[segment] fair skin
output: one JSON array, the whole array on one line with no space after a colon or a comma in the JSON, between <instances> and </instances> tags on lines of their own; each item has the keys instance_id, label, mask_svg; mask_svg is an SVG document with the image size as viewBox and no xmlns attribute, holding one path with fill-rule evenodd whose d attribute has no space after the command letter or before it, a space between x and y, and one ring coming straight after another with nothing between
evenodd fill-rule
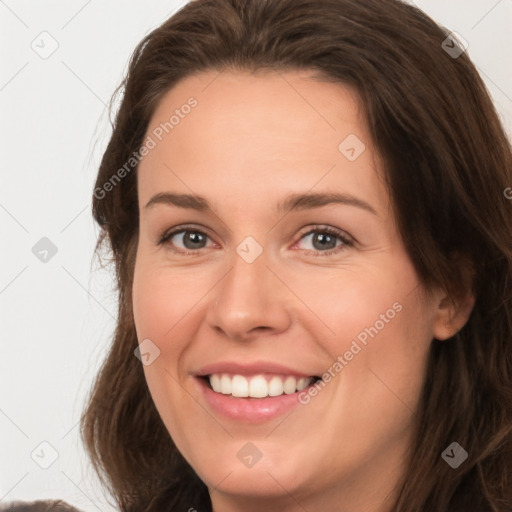
<instances>
[{"instance_id":1,"label":"fair skin","mask_svg":"<svg viewBox=\"0 0 512 512\"><path fill-rule=\"evenodd\" d=\"M160 356L143 369L153 400L175 444L209 489L214 512L296 511L391 512L395 486L404 475L416 407L423 383L429 346L434 338L445 340L465 324L473 304L470 297L458 308L441 289L425 292L401 241L383 179L383 166L373 146L357 94L347 86L316 81L304 72L261 73L257 74L205 71L182 80L161 99L149 125L147 136L193 96L199 102L143 159L138 170L140 229L133 288L134 316L139 343L148 338L160 349ZM296 404L285 414L256 422L220 414L205 398L197 373L204 365L228 361L275 362L309 376L321 376L365 329L374 325L395 304L402 306L359 351L308 404ZM335 192L359 198L375 211L352 204L330 204L278 213L277 205L291 194ZM198 210L156 201L146 207L151 198L160 193L189 194L205 197L212 209ZM366 149L352 162L337 147L351 133L366 145ZM236 249L250 235L263 251L250 264ZM262 455L250 468L236 454L250 441ZM325 227L332 227L354 243L348 245L332 234L324 250L321 238ZM158 243L165 231L185 225L188 232L176 234L162 244ZM261 400L229 397L233 401Z\"/></svg>"}]
</instances>

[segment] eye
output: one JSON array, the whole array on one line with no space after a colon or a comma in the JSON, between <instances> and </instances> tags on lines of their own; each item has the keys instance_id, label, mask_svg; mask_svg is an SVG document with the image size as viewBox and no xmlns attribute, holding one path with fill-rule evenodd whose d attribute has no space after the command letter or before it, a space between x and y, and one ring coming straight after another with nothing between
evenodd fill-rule
<instances>
[{"instance_id":1,"label":"eye","mask_svg":"<svg viewBox=\"0 0 512 512\"><path fill-rule=\"evenodd\" d=\"M164 233L159 240L158 244L161 245L168 244L173 252L189 255L197 254L204 247L209 236L202 231L195 228L184 226L180 227ZM183 245L185 247L179 247L179 244Z\"/></svg>"},{"instance_id":2,"label":"eye","mask_svg":"<svg viewBox=\"0 0 512 512\"><path fill-rule=\"evenodd\" d=\"M355 244L343 231L327 226L316 226L301 236L299 242L310 238L313 249L305 249L307 256L311 255L315 257L321 256L325 257L342 251ZM197 254L206 247L207 241L210 237L202 231L191 226L181 226L170 231L165 232L159 239L158 245L168 245L172 251L184 255L193 255Z\"/></svg>"},{"instance_id":3,"label":"eye","mask_svg":"<svg viewBox=\"0 0 512 512\"><path fill-rule=\"evenodd\" d=\"M300 241L305 240L309 237L309 240L312 245L313 249L304 249L307 251L307 255L311 255L315 257L321 256L325 257L342 251L354 245L352 240L340 230L327 226L316 226L301 236Z\"/></svg>"}]
</instances>

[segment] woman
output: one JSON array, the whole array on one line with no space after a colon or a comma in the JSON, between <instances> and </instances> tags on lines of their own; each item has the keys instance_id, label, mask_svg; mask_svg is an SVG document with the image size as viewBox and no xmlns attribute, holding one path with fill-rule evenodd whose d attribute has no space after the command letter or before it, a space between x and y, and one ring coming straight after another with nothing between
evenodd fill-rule
<instances>
[{"instance_id":1,"label":"woman","mask_svg":"<svg viewBox=\"0 0 512 512\"><path fill-rule=\"evenodd\" d=\"M123 511L269 511L366 510L374 512L507 511L512 510L512 205L505 192L512 184L512 152L486 89L457 39L414 7L396 0L208 0L190 2L140 43L131 61L112 135L99 169L93 200L94 216L102 230L97 246L111 248L119 290L119 317L114 339L82 419L82 433L94 464Z\"/></svg>"}]
</instances>

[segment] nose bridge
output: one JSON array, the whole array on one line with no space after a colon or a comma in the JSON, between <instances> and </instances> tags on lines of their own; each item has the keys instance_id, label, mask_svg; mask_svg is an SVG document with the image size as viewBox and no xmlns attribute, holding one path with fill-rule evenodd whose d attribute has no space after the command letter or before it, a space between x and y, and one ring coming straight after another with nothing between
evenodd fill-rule
<instances>
[{"instance_id":1,"label":"nose bridge","mask_svg":"<svg viewBox=\"0 0 512 512\"><path fill-rule=\"evenodd\" d=\"M283 293L283 286L268 267L270 262L267 254L260 245L259 251L252 240L245 240L237 248L231 262L231 268L215 288L214 298L211 303L209 321L212 326L220 328L230 337L242 339L247 336L253 329L264 328L268 330L277 331L286 329L289 320L285 303L286 299Z\"/></svg>"}]
</instances>

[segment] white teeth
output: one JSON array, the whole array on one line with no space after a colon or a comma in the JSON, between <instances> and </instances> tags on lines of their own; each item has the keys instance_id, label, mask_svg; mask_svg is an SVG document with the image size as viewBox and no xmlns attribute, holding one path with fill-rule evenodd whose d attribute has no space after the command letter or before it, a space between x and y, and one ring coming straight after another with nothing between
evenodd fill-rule
<instances>
[{"instance_id":1,"label":"white teeth","mask_svg":"<svg viewBox=\"0 0 512 512\"><path fill-rule=\"evenodd\" d=\"M272 376L269 380L263 375L257 375L250 378L249 379L241 375L213 374L209 376L209 381L213 391L235 397L245 397L260 398L280 396L284 393L289 395L306 388L314 381L314 377L305 377L298 379L292 376L283 377L279 376Z\"/></svg>"},{"instance_id":2,"label":"white teeth","mask_svg":"<svg viewBox=\"0 0 512 512\"><path fill-rule=\"evenodd\" d=\"M284 392L287 394L291 394L295 393L296 389L296 385L297 383L295 378L293 377L287 377L285 381L284 382Z\"/></svg>"},{"instance_id":3,"label":"white teeth","mask_svg":"<svg viewBox=\"0 0 512 512\"><path fill-rule=\"evenodd\" d=\"M221 379L220 380L220 392L223 394L231 394L231 379L226 375L222 375ZM211 384L211 380L210 378L210 382Z\"/></svg>"},{"instance_id":4,"label":"white teeth","mask_svg":"<svg viewBox=\"0 0 512 512\"><path fill-rule=\"evenodd\" d=\"M234 375L231 381L231 392L232 396L237 397L249 397L249 385L247 380L245 377L238 375Z\"/></svg>"},{"instance_id":5,"label":"white teeth","mask_svg":"<svg viewBox=\"0 0 512 512\"><path fill-rule=\"evenodd\" d=\"M311 383L311 379L309 378L302 378L298 380L297 385L297 391L300 391L304 389Z\"/></svg>"},{"instance_id":6,"label":"white teeth","mask_svg":"<svg viewBox=\"0 0 512 512\"><path fill-rule=\"evenodd\" d=\"M212 387L215 392L221 392L221 381L220 377L216 374L215 374L210 377L210 382Z\"/></svg>"},{"instance_id":7,"label":"white teeth","mask_svg":"<svg viewBox=\"0 0 512 512\"><path fill-rule=\"evenodd\" d=\"M282 379L276 376L272 377L268 384L268 395L271 396L278 396L282 395L284 391L283 387L283 383Z\"/></svg>"},{"instance_id":8,"label":"white teeth","mask_svg":"<svg viewBox=\"0 0 512 512\"><path fill-rule=\"evenodd\" d=\"M252 397L260 398L268 396L268 386L266 381L263 376L256 376L251 379L249 385L248 395Z\"/></svg>"}]
</instances>

